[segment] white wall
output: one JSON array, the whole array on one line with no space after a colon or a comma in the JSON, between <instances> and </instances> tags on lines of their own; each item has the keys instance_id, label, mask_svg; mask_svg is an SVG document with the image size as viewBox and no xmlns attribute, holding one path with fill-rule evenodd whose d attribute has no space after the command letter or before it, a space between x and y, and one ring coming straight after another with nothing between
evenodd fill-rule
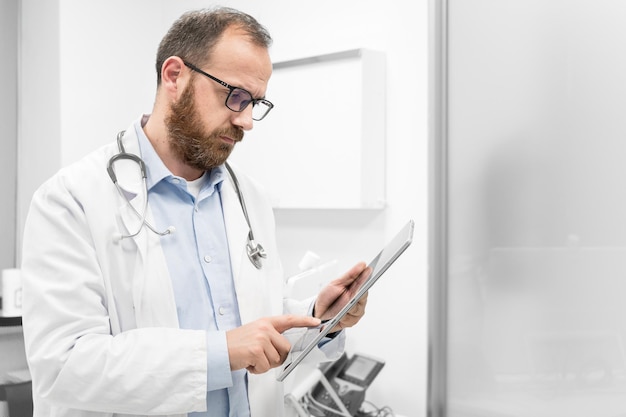
<instances>
[{"instance_id":1,"label":"white wall","mask_svg":"<svg viewBox=\"0 0 626 417\"><path fill-rule=\"evenodd\" d=\"M0 206L0 271L6 268L11 268L15 266L16 244L16 204L17 182L16 178L17 168L17 135L18 67L17 63L18 59L19 0L0 0L0 55L3 59L3 63L0 67L0 80L3 80L3 91L0 95L0 119L2 152L0 152L0 193L3 197ZM23 334L20 327L12 326L10 327L0 327L0 380L7 372L25 369L27 365L24 350ZM0 288L0 298L2 293Z\"/></svg>"},{"instance_id":2,"label":"white wall","mask_svg":"<svg viewBox=\"0 0 626 417\"><path fill-rule=\"evenodd\" d=\"M19 70L18 77L19 89L18 112L18 134L17 237L18 265L20 260L21 237L25 218L33 191L47 178L60 168L63 149L61 145L60 116L61 112L60 99L60 85L59 22L56 17L60 14L58 0L42 2L27 0L21 2L19 43Z\"/></svg>"},{"instance_id":3,"label":"white wall","mask_svg":"<svg viewBox=\"0 0 626 417\"><path fill-rule=\"evenodd\" d=\"M3 202L0 206L0 270L13 267L15 263L16 212L15 197L16 193L17 149L17 70L18 0L0 0L0 55L6 64L0 66L0 78L3 82L3 92L0 96L0 118L2 151L0 155L0 193L3 197Z\"/></svg>"},{"instance_id":4,"label":"white wall","mask_svg":"<svg viewBox=\"0 0 626 417\"><path fill-rule=\"evenodd\" d=\"M297 2L278 0L255 2L240 0L221 3L247 11L268 27L275 40L271 53L275 61L364 47L384 51L387 56L387 84L386 139L386 208L382 210L280 210L276 211L279 243L288 274L297 272L297 263L307 249L318 253L323 260L338 259L341 270L360 260L368 260L410 217L416 220L415 242L371 293L367 316L359 326L349 331L348 351L374 355L388 362L368 392L368 399L379 406L389 405L401 416L425 416L427 361L427 267L426 262L427 120L427 2L397 1L388 6L372 0ZM21 108L23 116L47 110L45 126L31 126L22 116L20 143L20 227L32 190L55 169L76 160L98 146L113 140L117 131L126 128L141 112L150 112L155 89L154 58L158 42L173 20L185 10L210 5L205 1L183 1L171 2L150 0L85 2L78 0L63 0L47 5L51 13L41 13L39 1L23 0L24 40L22 46L23 76L22 92L25 96ZM28 66L41 66L40 53L53 54L45 68L59 79L32 84ZM32 151L41 147L50 147L44 169L36 171L28 169L34 162L41 162ZM301 80L302 97L316 92L307 90L307 80ZM46 37L42 45L27 41L33 36ZM46 23L39 16L59 16ZM304 119L303 127L320 121Z\"/></svg>"}]
</instances>

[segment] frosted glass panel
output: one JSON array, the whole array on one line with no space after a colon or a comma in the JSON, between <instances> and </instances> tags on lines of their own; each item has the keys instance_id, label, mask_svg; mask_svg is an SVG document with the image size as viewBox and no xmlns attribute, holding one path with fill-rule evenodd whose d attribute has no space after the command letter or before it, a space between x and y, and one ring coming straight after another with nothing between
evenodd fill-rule
<instances>
[{"instance_id":1,"label":"frosted glass panel","mask_svg":"<svg viewBox=\"0 0 626 417\"><path fill-rule=\"evenodd\" d=\"M605 0L453 0L448 2L449 125L448 146L449 215L448 256L448 327L447 400L448 416L613 417L626 415L626 132L626 2Z\"/></svg>"}]
</instances>

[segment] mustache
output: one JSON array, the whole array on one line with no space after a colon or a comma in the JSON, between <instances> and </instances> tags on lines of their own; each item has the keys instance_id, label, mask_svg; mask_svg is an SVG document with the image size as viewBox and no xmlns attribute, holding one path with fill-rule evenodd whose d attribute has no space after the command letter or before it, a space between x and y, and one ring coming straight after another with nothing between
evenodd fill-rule
<instances>
[{"instance_id":1,"label":"mustache","mask_svg":"<svg viewBox=\"0 0 626 417\"><path fill-rule=\"evenodd\" d=\"M244 137L244 133L243 129L238 128L234 127L227 127L213 132L212 136L216 138L222 136L228 137L232 139L236 142L240 142Z\"/></svg>"}]
</instances>

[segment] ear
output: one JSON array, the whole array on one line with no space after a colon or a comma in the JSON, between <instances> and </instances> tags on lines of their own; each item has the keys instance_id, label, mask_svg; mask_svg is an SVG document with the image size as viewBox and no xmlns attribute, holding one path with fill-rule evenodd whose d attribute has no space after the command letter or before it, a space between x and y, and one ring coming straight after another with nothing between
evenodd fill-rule
<instances>
[{"instance_id":1,"label":"ear","mask_svg":"<svg viewBox=\"0 0 626 417\"><path fill-rule=\"evenodd\" d=\"M163 64L161 70L161 87L166 91L168 95L172 95L173 97L177 97L179 93L183 91L185 86L188 81L187 71L183 71L186 67L182 59L176 56L173 56L166 59Z\"/></svg>"}]
</instances>

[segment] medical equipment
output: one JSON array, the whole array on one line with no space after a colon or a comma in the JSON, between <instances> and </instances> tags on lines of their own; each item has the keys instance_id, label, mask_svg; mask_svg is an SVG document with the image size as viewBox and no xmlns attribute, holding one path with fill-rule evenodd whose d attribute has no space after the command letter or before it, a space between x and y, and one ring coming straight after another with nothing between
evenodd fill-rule
<instances>
[{"instance_id":1,"label":"medical equipment","mask_svg":"<svg viewBox=\"0 0 626 417\"><path fill-rule=\"evenodd\" d=\"M116 235L117 240L134 237L139 234L144 225L151 231L160 236L169 235L175 231L175 227L171 226L163 231L159 231L146 220L148 204L147 172L144 161L138 156L134 154L126 152L122 141L125 131L120 131L116 137L119 152L110 158L107 165L107 172L118 191L141 221L139 228L133 233L126 235ZM146 196L142 214L130 203L128 198L119 185L114 167L114 163L120 160L127 160L136 163L139 167ZM249 230L246 247L247 254L252 264L258 269L262 268L262 259L266 259L267 255L262 245L255 241L251 225L243 196L240 189L238 181L232 169L228 163L224 163L233 181L237 195L245 217Z\"/></svg>"},{"instance_id":2,"label":"medical equipment","mask_svg":"<svg viewBox=\"0 0 626 417\"><path fill-rule=\"evenodd\" d=\"M355 353L350 359L345 352L335 363L324 363L319 366L342 403L337 403L332 394L324 384L319 383L310 393L309 402L309 411L316 409L322 411L324 416L333 417L345 415L346 409L349 416L356 416L365 399L365 392L386 363L379 359Z\"/></svg>"},{"instance_id":3,"label":"medical equipment","mask_svg":"<svg viewBox=\"0 0 626 417\"><path fill-rule=\"evenodd\" d=\"M305 378L290 393L285 396L285 404L294 409L298 417L318 416L331 417L349 417L358 416L365 399L365 392L385 365L383 360L355 353L351 358L344 352L342 356L334 362L322 363Z\"/></svg>"}]
</instances>

